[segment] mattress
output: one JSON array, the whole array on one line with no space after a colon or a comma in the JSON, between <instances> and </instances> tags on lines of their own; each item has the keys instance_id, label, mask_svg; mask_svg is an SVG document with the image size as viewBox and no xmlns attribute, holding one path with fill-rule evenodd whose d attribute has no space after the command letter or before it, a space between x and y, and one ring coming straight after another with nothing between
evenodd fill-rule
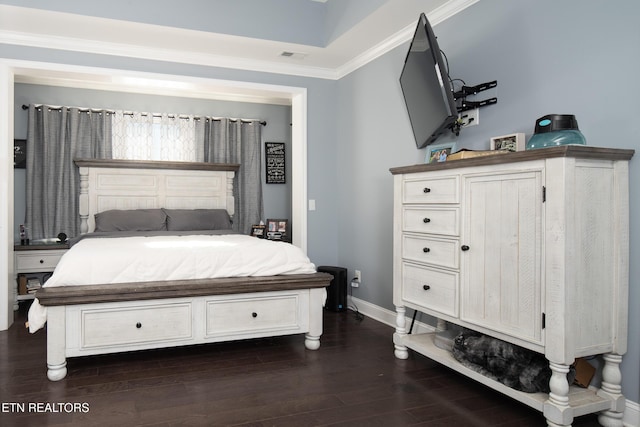
<instances>
[{"instance_id":1,"label":"mattress","mask_svg":"<svg viewBox=\"0 0 640 427\"><path fill-rule=\"evenodd\" d=\"M316 272L315 266L299 247L283 242L277 242L239 234L217 235L176 235L85 238L74 244L61 258L53 274L43 287L90 285L99 285L119 283L238 277L254 277L297 274L312 274ZM46 321L46 308L38 303L37 295L29 311L29 328L32 333L43 327Z\"/></svg>"}]
</instances>

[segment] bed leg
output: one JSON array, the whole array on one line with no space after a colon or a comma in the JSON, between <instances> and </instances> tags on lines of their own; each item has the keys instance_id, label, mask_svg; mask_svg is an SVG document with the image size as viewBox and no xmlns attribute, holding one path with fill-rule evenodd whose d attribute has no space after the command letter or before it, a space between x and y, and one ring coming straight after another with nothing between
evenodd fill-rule
<instances>
[{"instance_id":1,"label":"bed leg","mask_svg":"<svg viewBox=\"0 0 640 427\"><path fill-rule=\"evenodd\" d=\"M305 335L305 347L309 350L318 350L320 347L320 337L318 336L313 336L309 334Z\"/></svg>"},{"instance_id":2,"label":"bed leg","mask_svg":"<svg viewBox=\"0 0 640 427\"><path fill-rule=\"evenodd\" d=\"M323 331L322 327L323 321L323 307L326 294L325 288L315 288L308 290L310 291L309 300L309 330L305 337L305 347L309 350L318 350L320 347L320 337Z\"/></svg>"},{"instance_id":3,"label":"bed leg","mask_svg":"<svg viewBox=\"0 0 640 427\"><path fill-rule=\"evenodd\" d=\"M48 369L47 376L51 381L58 381L64 379L67 373L65 345L66 347L66 331L65 306L51 306L47 308L47 365Z\"/></svg>"}]
</instances>

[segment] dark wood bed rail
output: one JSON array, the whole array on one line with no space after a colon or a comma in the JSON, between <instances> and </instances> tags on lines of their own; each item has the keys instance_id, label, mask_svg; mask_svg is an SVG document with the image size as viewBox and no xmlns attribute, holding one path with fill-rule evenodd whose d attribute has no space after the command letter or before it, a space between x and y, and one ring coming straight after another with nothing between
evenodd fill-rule
<instances>
[{"instance_id":1,"label":"dark wood bed rail","mask_svg":"<svg viewBox=\"0 0 640 427\"><path fill-rule=\"evenodd\" d=\"M260 277L248 277L207 279L179 280L155 282L125 283L98 285L61 286L41 289L35 295L42 306L53 306L128 301L218 295L319 288L328 286L333 276L326 273L317 273L313 274L283 275Z\"/></svg>"}]
</instances>

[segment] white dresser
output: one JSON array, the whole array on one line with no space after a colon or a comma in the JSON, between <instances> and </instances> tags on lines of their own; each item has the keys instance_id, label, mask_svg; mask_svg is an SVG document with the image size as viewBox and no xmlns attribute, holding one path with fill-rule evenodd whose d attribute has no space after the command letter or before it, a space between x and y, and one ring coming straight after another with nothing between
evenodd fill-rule
<instances>
[{"instance_id":1,"label":"white dresser","mask_svg":"<svg viewBox=\"0 0 640 427\"><path fill-rule=\"evenodd\" d=\"M621 426L625 402L621 392L620 362L627 346L629 243L628 162L635 151L576 146L565 146L437 163L394 168L394 250L393 297L397 312L394 340L396 357L406 359L410 348L543 412L550 426L569 426L575 416L601 411L600 422L607 426ZM523 393L505 386L459 364L450 353L434 346L434 334L407 334L406 307L431 315L439 320L454 323L544 354L552 371L549 393ZM566 374L576 357L604 354L603 382L598 391L568 385Z\"/></svg>"}]
</instances>

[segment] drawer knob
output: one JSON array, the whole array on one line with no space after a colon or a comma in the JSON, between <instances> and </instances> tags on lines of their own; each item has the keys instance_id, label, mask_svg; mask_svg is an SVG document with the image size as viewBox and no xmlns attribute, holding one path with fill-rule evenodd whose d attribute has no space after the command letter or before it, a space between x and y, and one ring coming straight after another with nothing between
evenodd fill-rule
<instances>
[{"instance_id":1,"label":"drawer knob","mask_svg":"<svg viewBox=\"0 0 640 427\"><path fill-rule=\"evenodd\" d=\"M432 221L431 220L430 218L424 218L423 221L424 223L428 223Z\"/></svg>"},{"instance_id":2,"label":"drawer knob","mask_svg":"<svg viewBox=\"0 0 640 427\"><path fill-rule=\"evenodd\" d=\"M143 325L139 322L136 323L136 328L140 329L142 326Z\"/></svg>"},{"instance_id":3,"label":"drawer knob","mask_svg":"<svg viewBox=\"0 0 640 427\"><path fill-rule=\"evenodd\" d=\"M252 315L253 318L255 318L259 315L255 312L253 312Z\"/></svg>"},{"instance_id":4,"label":"drawer knob","mask_svg":"<svg viewBox=\"0 0 640 427\"><path fill-rule=\"evenodd\" d=\"M423 252L426 253L430 252L430 248L426 247L424 249L423 247Z\"/></svg>"},{"instance_id":5,"label":"drawer knob","mask_svg":"<svg viewBox=\"0 0 640 427\"><path fill-rule=\"evenodd\" d=\"M462 251L467 251L471 248L467 245L462 245L461 248Z\"/></svg>"},{"instance_id":6,"label":"drawer knob","mask_svg":"<svg viewBox=\"0 0 640 427\"><path fill-rule=\"evenodd\" d=\"M424 193L430 193L431 191L431 189L427 187L426 186L423 190Z\"/></svg>"},{"instance_id":7,"label":"drawer knob","mask_svg":"<svg viewBox=\"0 0 640 427\"><path fill-rule=\"evenodd\" d=\"M426 292L426 290L430 290L430 286L428 285L423 285L423 288Z\"/></svg>"},{"instance_id":8,"label":"drawer knob","mask_svg":"<svg viewBox=\"0 0 640 427\"><path fill-rule=\"evenodd\" d=\"M42 260L41 258L39 261L40 264L43 264L44 262L43 258Z\"/></svg>"}]
</instances>

